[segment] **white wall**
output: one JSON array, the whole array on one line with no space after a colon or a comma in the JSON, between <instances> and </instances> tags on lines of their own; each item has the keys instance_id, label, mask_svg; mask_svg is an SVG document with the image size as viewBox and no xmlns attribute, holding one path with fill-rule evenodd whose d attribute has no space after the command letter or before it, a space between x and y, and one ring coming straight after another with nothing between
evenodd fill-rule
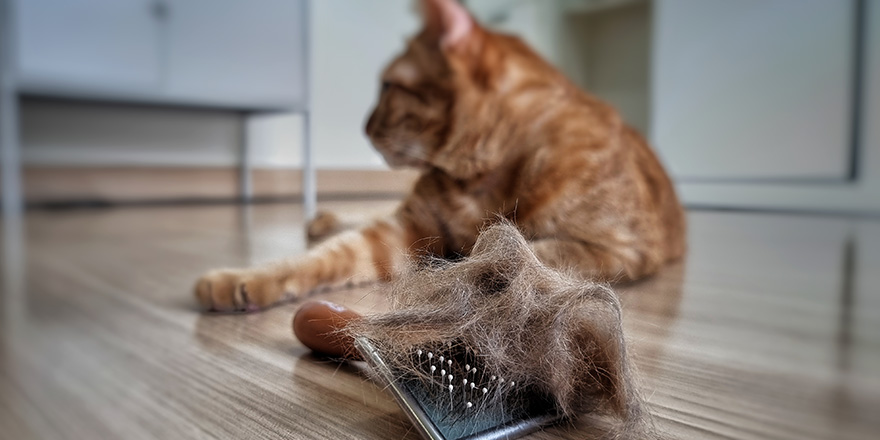
<instances>
[{"instance_id":1,"label":"white wall","mask_svg":"<svg viewBox=\"0 0 880 440\"><path fill-rule=\"evenodd\" d=\"M576 84L615 106L629 124L644 133L649 131L650 42L650 2L634 2L620 7L603 9L586 13L569 13L560 28L560 52L557 56L559 66Z\"/></svg>"},{"instance_id":2,"label":"white wall","mask_svg":"<svg viewBox=\"0 0 880 440\"><path fill-rule=\"evenodd\" d=\"M313 36L312 69L313 87L313 134L312 138L316 167L321 168L364 168L381 169L386 167L380 156L374 152L364 133L365 122L375 102L379 86L379 74L386 63L403 48L406 37L417 31L420 24L409 0L364 1L360 0L321 0L312 2Z\"/></svg>"},{"instance_id":3,"label":"white wall","mask_svg":"<svg viewBox=\"0 0 880 440\"><path fill-rule=\"evenodd\" d=\"M561 29L563 25L563 2L558 0L548 1L522 0L468 0L467 5L476 18L485 25L493 29L517 35L543 56L552 62L558 61L562 55L560 47L563 43Z\"/></svg>"}]
</instances>

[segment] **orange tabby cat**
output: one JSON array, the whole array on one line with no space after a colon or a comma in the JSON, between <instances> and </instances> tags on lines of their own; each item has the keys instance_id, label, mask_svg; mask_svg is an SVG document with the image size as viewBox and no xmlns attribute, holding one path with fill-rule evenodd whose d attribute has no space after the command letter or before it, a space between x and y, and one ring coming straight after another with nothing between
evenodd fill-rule
<instances>
[{"instance_id":1,"label":"orange tabby cat","mask_svg":"<svg viewBox=\"0 0 880 440\"><path fill-rule=\"evenodd\" d=\"M196 297L206 309L221 311L255 310L289 298L300 297L317 288L388 279L406 264L407 254L425 252L440 256L467 255L482 226L499 214L515 222L540 258L551 266L576 269L585 276L614 280L640 278L656 272L663 263L684 254L684 215L668 176L642 137L625 124L613 108L579 89L515 37L493 33L479 26L456 0L423 0L424 28L383 73L380 100L366 126L367 135L391 166L419 167L423 172L412 192L391 217L334 236L302 256L260 268L214 270L203 276L195 286Z\"/></svg>"}]
</instances>

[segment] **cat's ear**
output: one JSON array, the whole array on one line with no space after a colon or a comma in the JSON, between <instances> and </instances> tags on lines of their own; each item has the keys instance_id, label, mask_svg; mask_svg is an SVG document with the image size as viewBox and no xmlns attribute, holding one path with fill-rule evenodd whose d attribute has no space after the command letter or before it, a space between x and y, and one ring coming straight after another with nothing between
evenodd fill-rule
<instances>
[{"instance_id":1,"label":"cat's ear","mask_svg":"<svg viewBox=\"0 0 880 440\"><path fill-rule=\"evenodd\" d=\"M438 36L441 49L451 49L462 46L467 41L475 26L474 20L464 6L457 0L420 0L422 13L426 29Z\"/></svg>"}]
</instances>

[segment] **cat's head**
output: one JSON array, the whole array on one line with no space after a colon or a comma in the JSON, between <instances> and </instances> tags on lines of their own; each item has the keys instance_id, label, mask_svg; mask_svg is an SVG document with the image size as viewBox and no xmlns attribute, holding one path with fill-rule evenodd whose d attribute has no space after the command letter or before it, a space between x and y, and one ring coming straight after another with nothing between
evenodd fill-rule
<instances>
[{"instance_id":1,"label":"cat's head","mask_svg":"<svg viewBox=\"0 0 880 440\"><path fill-rule=\"evenodd\" d=\"M550 67L516 38L491 32L481 27L457 0L420 0L424 23L422 30L408 42L405 51L391 62L382 74L378 103L366 125L366 131L373 144L392 167L439 168L458 178L473 177L493 167L503 155L504 146L489 134L497 132L499 121L510 123L511 97L524 83L547 80Z\"/></svg>"}]
</instances>

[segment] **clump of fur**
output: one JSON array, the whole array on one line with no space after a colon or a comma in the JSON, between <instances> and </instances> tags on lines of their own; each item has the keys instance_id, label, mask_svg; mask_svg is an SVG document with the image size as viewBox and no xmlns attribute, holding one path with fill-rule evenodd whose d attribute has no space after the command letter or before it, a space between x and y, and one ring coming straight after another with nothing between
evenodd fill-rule
<instances>
[{"instance_id":1,"label":"clump of fur","mask_svg":"<svg viewBox=\"0 0 880 440\"><path fill-rule=\"evenodd\" d=\"M616 295L608 286L574 278L549 268L539 261L526 241L513 225L502 223L487 228L479 237L469 257L460 261L432 264L402 276L391 287L392 312L364 317L350 326L348 331L371 340L384 355L392 369L419 375L419 367L411 354L416 348L451 343L462 349L478 354L483 365L495 374L551 397L560 412L572 419L584 413L610 414L622 419L627 430L644 426L645 417L630 375L622 329L620 304Z\"/></svg>"}]
</instances>

